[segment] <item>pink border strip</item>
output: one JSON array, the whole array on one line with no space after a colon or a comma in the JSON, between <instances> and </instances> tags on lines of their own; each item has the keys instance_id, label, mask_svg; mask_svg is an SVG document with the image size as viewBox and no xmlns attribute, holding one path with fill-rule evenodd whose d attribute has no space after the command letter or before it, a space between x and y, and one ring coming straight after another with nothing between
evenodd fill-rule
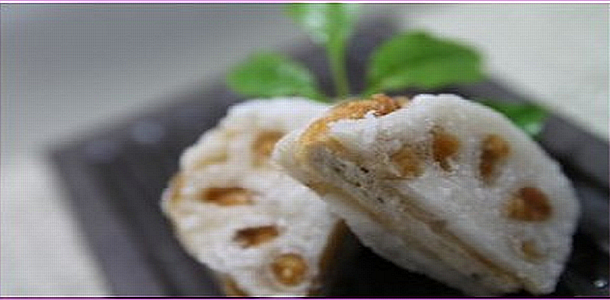
<instances>
[{"instance_id":1,"label":"pink border strip","mask_svg":"<svg viewBox=\"0 0 610 300\"><path fill-rule=\"evenodd\" d=\"M229 4L250 3L277 3L300 2L306 3L327 2L365 3L377 4L392 3L437 3L441 4L456 3L610 3L610 0L587 0L583 1L565 0L535 0L531 1L523 0L498 0L494 1L486 0L469 0L459 1L455 0L451 1L445 0L423 0L415 1L393 0L371 1L360 1L356 0L350 1L344 1L313 0L301 1L271 0L238 0L234 1L226 0L176 0L174 1L168 0L86 0L0 0L0 3L21 3L25 4L30 3L77 3L81 4L98 3L129 3L133 4L156 3L170 3L174 4L187 3L225 3Z\"/></svg>"}]
</instances>

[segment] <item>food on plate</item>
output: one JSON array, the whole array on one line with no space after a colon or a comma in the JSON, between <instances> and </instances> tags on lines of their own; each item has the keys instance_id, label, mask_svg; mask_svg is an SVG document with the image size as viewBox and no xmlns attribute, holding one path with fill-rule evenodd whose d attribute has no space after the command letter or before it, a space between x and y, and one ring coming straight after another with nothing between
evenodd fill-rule
<instances>
[{"instance_id":1,"label":"food on plate","mask_svg":"<svg viewBox=\"0 0 610 300\"><path fill-rule=\"evenodd\" d=\"M327 109L326 105L299 98L279 98L267 100L253 100L233 106L217 127L206 132L195 145L187 149L181 158L179 171L163 195L162 208L173 224L178 239L193 257L214 271L222 281L227 295L240 296L301 296L315 293L323 280L324 270L332 257L329 253L346 230L342 222L328 211L327 206L314 192L272 166L269 157L276 142L286 133L304 125Z\"/></svg>"},{"instance_id":2,"label":"food on plate","mask_svg":"<svg viewBox=\"0 0 610 300\"><path fill-rule=\"evenodd\" d=\"M273 158L289 174L314 190L328 203L331 210L342 218L363 243L385 258L400 266L429 276L472 295L492 295L525 290L536 295L553 292L571 249L571 239L577 223L579 206L571 185L556 163L532 140L502 115L486 107L453 95L420 95L410 99L375 95L369 100L341 103L310 124L287 135L276 145Z\"/></svg>"}]
</instances>

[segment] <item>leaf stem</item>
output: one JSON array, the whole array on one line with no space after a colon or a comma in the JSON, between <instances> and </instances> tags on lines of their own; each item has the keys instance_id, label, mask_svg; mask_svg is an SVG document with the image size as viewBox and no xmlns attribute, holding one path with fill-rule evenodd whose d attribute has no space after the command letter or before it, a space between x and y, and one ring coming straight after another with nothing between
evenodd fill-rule
<instances>
[{"instance_id":1,"label":"leaf stem","mask_svg":"<svg viewBox=\"0 0 610 300\"><path fill-rule=\"evenodd\" d=\"M347 73L345 57L345 43L341 42L339 45L327 46L327 54L329 61L334 84L337 98L340 99L347 97L349 93L349 85L347 77Z\"/></svg>"}]
</instances>

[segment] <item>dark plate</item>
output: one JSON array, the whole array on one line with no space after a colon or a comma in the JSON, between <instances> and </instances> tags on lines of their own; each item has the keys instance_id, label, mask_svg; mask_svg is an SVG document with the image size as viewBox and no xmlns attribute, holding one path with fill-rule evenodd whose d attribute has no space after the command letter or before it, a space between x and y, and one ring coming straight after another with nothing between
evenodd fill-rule
<instances>
[{"instance_id":1,"label":"dark plate","mask_svg":"<svg viewBox=\"0 0 610 300\"><path fill-rule=\"evenodd\" d=\"M169 179L177 171L179 154L207 129L212 128L225 113L228 106L243 99L227 90L221 83L208 88L177 96L173 104L135 117L118 125L55 148L52 158L69 191L72 204L86 234L92 250L97 255L113 294L124 296L219 296L219 290L207 269L189 257L173 237L170 226L159 210L160 196ZM578 231L575 236L573 252L555 293L547 296L608 296L608 234L608 155L608 144L592 136L559 117L553 116L549 120L539 141L546 151L559 161L575 186L583 208L583 213ZM380 258L361 245L356 251L357 259L346 272L341 272L336 282L328 292L328 296L402 297L441 296L461 296L458 292L423 276L407 272ZM352 40L348 57L350 80L356 93L362 88L365 62L373 48L396 31L394 26L387 21L376 21L362 27ZM447 88L436 92L458 93L468 98L486 98L512 102L527 102L526 98L511 91L494 81L488 81L480 84ZM316 73L324 90L330 92L332 87L322 50L304 42L300 47L287 51L306 64ZM406 91L401 94L413 94L422 91Z\"/></svg>"}]
</instances>

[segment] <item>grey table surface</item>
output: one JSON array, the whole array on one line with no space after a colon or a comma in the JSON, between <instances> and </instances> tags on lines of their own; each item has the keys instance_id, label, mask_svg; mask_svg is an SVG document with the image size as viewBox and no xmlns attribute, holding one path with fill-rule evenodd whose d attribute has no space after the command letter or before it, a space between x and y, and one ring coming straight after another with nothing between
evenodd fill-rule
<instances>
[{"instance_id":1,"label":"grey table surface","mask_svg":"<svg viewBox=\"0 0 610 300\"><path fill-rule=\"evenodd\" d=\"M48 147L122 120L145 109L168 104L174 94L218 78L229 67L255 49L272 49L288 45L304 38L281 13L281 7L272 5L21 5L2 4L0 8L1 52L1 110L0 243L0 295L109 295L109 289L75 221L65 194L45 158ZM366 11L395 18L403 28L422 28L471 43L486 54L488 72L512 88L536 100L603 139L608 141L608 6L604 4L470 4L402 5L366 5Z\"/></svg>"}]
</instances>

